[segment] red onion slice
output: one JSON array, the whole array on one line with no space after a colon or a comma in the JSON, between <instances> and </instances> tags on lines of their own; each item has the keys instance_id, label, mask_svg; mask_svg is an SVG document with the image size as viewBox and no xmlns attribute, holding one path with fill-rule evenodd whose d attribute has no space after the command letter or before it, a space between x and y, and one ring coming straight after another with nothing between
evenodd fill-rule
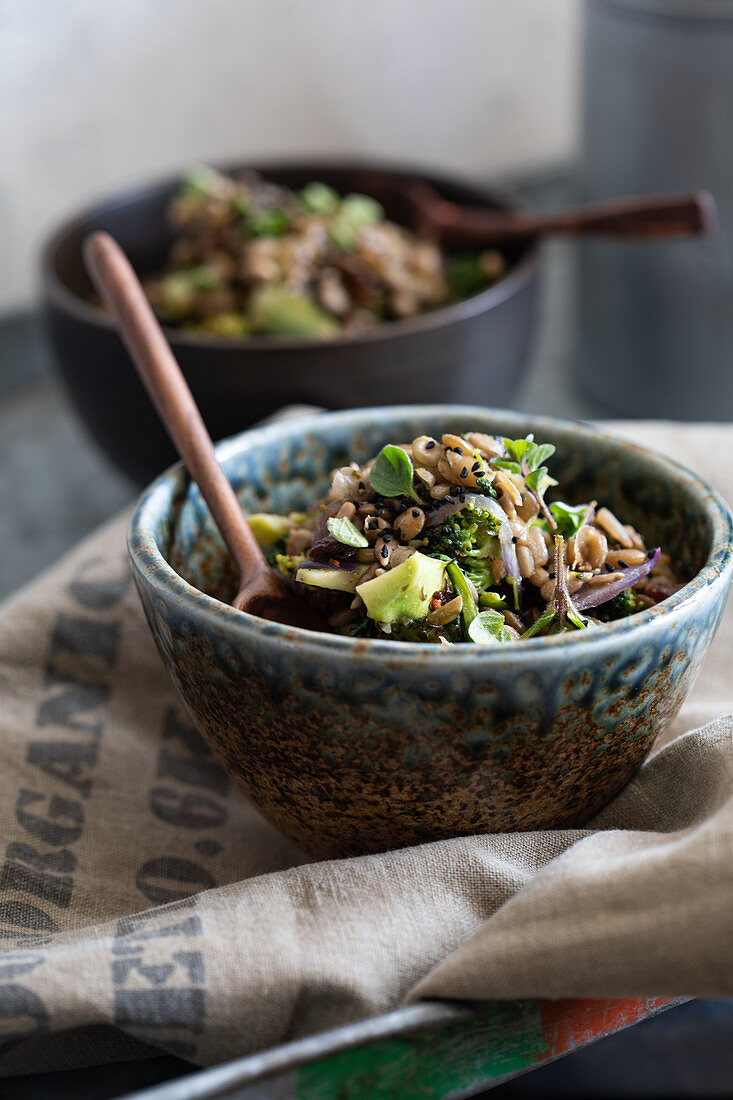
<instances>
[{"instance_id":1,"label":"red onion slice","mask_svg":"<svg viewBox=\"0 0 733 1100\"><path fill-rule=\"evenodd\" d=\"M341 562L336 566L331 566L325 562L305 560L298 567L298 572L302 571L341 572L348 575L365 571L365 566L359 563L349 562L345 563Z\"/></svg>"},{"instance_id":2,"label":"red onion slice","mask_svg":"<svg viewBox=\"0 0 733 1100\"><path fill-rule=\"evenodd\" d=\"M314 529L309 550L309 558L314 562L325 562L333 559L343 562L351 559L355 556L356 550L341 543L333 537L328 529L327 522L329 518L336 516L345 502L340 499L332 502L326 506L319 517Z\"/></svg>"},{"instance_id":3,"label":"red onion slice","mask_svg":"<svg viewBox=\"0 0 733 1100\"><path fill-rule=\"evenodd\" d=\"M658 546L651 557L641 564L626 567L623 571L624 576L606 585L585 585L572 595L572 601L577 610L583 610L601 605L632 587L651 572L660 555L661 550Z\"/></svg>"},{"instance_id":4,"label":"red onion slice","mask_svg":"<svg viewBox=\"0 0 733 1100\"><path fill-rule=\"evenodd\" d=\"M500 523L498 535L504 565L509 579L518 585L521 581L521 577L513 537L513 533L507 516L500 504L492 497L479 494L463 494L462 499L441 504L426 516L425 527L432 527L443 523L448 516L453 515L462 510L469 504L477 510L489 513Z\"/></svg>"}]
</instances>

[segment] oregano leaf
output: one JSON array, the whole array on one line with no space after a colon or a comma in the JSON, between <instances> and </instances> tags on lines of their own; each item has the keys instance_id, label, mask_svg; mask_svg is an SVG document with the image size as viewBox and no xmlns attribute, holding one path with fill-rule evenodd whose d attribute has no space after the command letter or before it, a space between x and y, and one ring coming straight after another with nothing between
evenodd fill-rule
<instances>
[{"instance_id":1,"label":"oregano leaf","mask_svg":"<svg viewBox=\"0 0 733 1100\"><path fill-rule=\"evenodd\" d=\"M506 625L502 614L496 610L489 609L480 612L474 617L468 626L468 635L473 642L480 645L491 645L512 641L512 636Z\"/></svg>"},{"instance_id":2,"label":"oregano leaf","mask_svg":"<svg viewBox=\"0 0 733 1100\"><path fill-rule=\"evenodd\" d=\"M556 448L551 444L532 444L529 452L525 454L528 470L532 471L543 465L555 452Z\"/></svg>"},{"instance_id":3,"label":"oregano leaf","mask_svg":"<svg viewBox=\"0 0 733 1100\"><path fill-rule=\"evenodd\" d=\"M369 480L372 487L377 493L385 497L394 497L404 495L408 495L419 501L419 498L413 487L413 468L411 460L404 450L394 445L386 445L380 452L371 468L369 475Z\"/></svg>"},{"instance_id":4,"label":"oregano leaf","mask_svg":"<svg viewBox=\"0 0 733 1100\"><path fill-rule=\"evenodd\" d=\"M575 536L586 521L590 510L590 505L571 506L563 502L554 502L549 505L550 511L557 524L557 528L566 540Z\"/></svg>"},{"instance_id":5,"label":"oregano leaf","mask_svg":"<svg viewBox=\"0 0 733 1100\"><path fill-rule=\"evenodd\" d=\"M348 546L358 548L366 548L369 544L367 539L362 532L358 530L348 517L330 517L327 521L327 527L329 532L336 541Z\"/></svg>"}]
</instances>

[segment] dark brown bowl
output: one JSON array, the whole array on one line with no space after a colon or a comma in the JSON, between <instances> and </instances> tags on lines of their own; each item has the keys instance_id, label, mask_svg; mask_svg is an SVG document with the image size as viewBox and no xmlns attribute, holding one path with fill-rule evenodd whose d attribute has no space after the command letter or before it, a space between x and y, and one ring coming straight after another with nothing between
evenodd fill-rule
<instances>
[{"instance_id":1,"label":"dark brown bowl","mask_svg":"<svg viewBox=\"0 0 733 1100\"><path fill-rule=\"evenodd\" d=\"M370 333L325 342L265 336L230 340L167 328L167 335L214 439L238 432L289 403L315 404L332 409L413 402L428 403L458 402L510 406L522 377L535 313L537 282L537 250L535 245L514 250L506 276L480 294L409 320L386 323ZM165 215L170 198L180 183L180 174L164 181L130 188L103 200L59 228L42 251L43 308L58 366L74 405L95 441L120 470L142 486L175 460L174 452L109 318L90 301L91 285L82 261L81 244L89 232L105 229L117 239L141 275L163 267L172 237ZM226 172L253 166L267 178L298 189L314 178L325 181L341 193L363 189L369 173L379 170L386 182L417 178L415 173L367 163L222 165ZM506 208L511 204L496 192L427 173L419 174L447 198L459 202ZM398 208L385 201L388 216L400 220Z\"/></svg>"}]
</instances>

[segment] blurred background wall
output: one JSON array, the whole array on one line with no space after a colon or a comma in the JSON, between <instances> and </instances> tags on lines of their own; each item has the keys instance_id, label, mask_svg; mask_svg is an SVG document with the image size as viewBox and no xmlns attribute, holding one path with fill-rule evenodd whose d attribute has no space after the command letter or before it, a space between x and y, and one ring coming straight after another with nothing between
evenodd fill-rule
<instances>
[{"instance_id":1,"label":"blurred background wall","mask_svg":"<svg viewBox=\"0 0 733 1100\"><path fill-rule=\"evenodd\" d=\"M576 151L576 40L579 0L343 0L119 0L114 5L91 0L0 0L0 102L4 103L0 160L0 315L28 306L34 295L38 244L58 218L111 185L187 164L190 160L305 152L350 152L417 161L487 178L572 159Z\"/></svg>"}]
</instances>

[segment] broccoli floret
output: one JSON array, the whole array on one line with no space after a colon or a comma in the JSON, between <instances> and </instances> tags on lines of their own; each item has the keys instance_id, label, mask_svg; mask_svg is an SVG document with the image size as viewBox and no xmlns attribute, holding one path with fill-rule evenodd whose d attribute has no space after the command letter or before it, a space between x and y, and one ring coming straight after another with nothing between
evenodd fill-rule
<instances>
[{"instance_id":1,"label":"broccoli floret","mask_svg":"<svg viewBox=\"0 0 733 1100\"><path fill-rule=\"evenodd\" d=\"M644 605L631 588L627 590L594 609L593 617L602 622L611 622L631 615L643 609Z\"/></svg>"},{"instance_id":2,"label":"broccoli floret","mask_svg":"<svg viewBox=\"0 0 733 1100\"><path fill-rule=\"evenodd\" d=\"M483 590L493 585L495 581L489 563L489 559L498 556L500 552L497 536L498 524L494 516L467 504L462 510L449 517L443 524L427 531L424 541L427 555L454 559L479 590Z\"/></svg>"},{"instance_id":3,"label":"broccoli floret","mask_svg":"<svg viewBox=\"0 0 733 1100\"><path fill-rule=\"evenodd\" d=\"M223 178L216 170L205 165L200 165L188 173L179 192L180 198L198 200L207 199L215 195L220 188Z\"/></svg>"},{"instance_id":4,"label":"broccoli floret","mask_svg":"<svg viewBox=\"0 0 733 1100\"><path fill-rule=\"evenodd\" d=\"M464 556L472 550L472 540L470 531L458 522L458 516L449 518L445 523L428 531L423 542L429 556L453 559Z\"/></svg>"},{"instance_id":5,"label":"broccoli floret","mask_svg":"<svg viewBox=\"0 0 733 1100\"><path fill-rule=\"evenodd\" d=\"M289 555L285 553L275 553L273 563L275 568L282 574L286 576L295 576L300 566L304 561L306 557L302 554L294 555Z\"/></svg>"}]
</instances>

